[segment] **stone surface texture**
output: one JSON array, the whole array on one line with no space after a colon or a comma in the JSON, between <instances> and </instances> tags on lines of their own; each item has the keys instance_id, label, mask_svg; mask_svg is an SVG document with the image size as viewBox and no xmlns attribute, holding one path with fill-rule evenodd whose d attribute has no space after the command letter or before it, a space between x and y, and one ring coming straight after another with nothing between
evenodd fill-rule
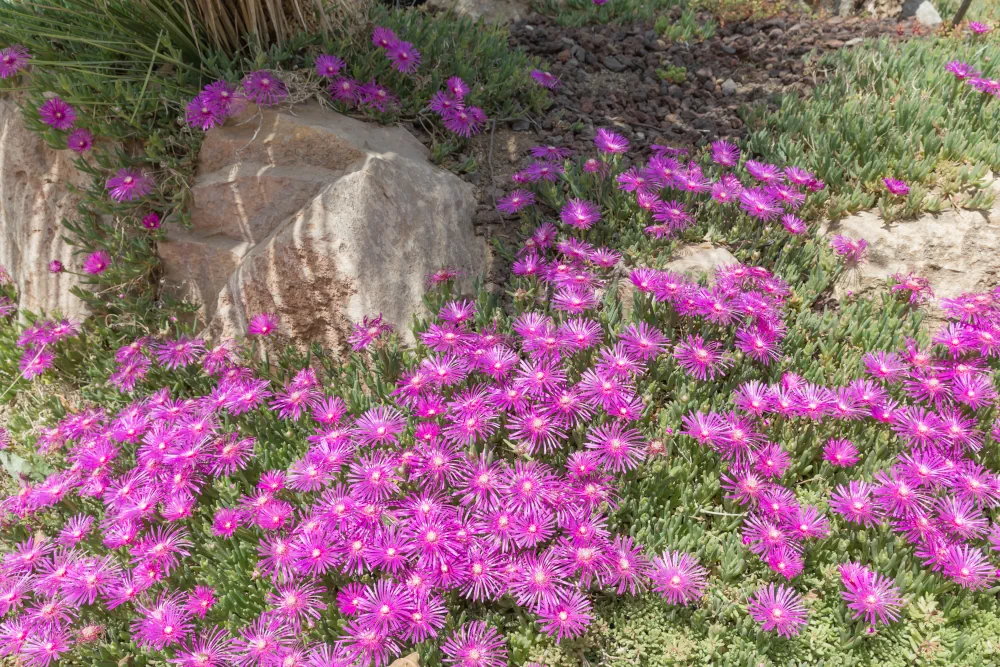
<instances>
[{"instance_id":1,"label":"stone surface texture","mask_svg":"<svg viewBox=\"0 0 1000 667\"><path fill-rule=\"evenodd\" d=\"M490 257L484 240L474 234L471 220L476 207L472 186L428 161L426 148L404 129L366 124L309 103L292 109L251 114L207 134L199 156L199 169L192 192L190 231L172 231L159 250L165 269L165 288L200 305L210 335L221 337L243 336L250 317L261 312L275 312L281 320L280 332L300 343L315 341L343 350L353 323L380 314L408 339L413 316L422 313L426 275L446 265L473 277L485 271Z\"/></svg>"},{"instance_id":2,"label":"stone surface texture","mask_svg":"<svg viewBox=\"0 0 1000 667\"><path fill-rule=\"evenodd\" d=\"M454 10L459 14L475 19L481 18L488 22L496 22L503 23L511 21L516 21L526 18L530 12L530 3L526 0L427 0L426 7L441 10Z\"/></svg>"},{"instance_id":3,"label":"stone surface texture","mask_svg":"<svg viewBox=\"0 0 1000 667\"><path fill-rule=\"evenodd\" d=\"M930 27L936 27L943 23L942 18L932 2L929 0L906 0L903 5L900 18L914 18L921 24Z\"/></svg>"},{"instance_id":4,"label":"stone surface texture","mask_svg":"<svg viewBox=\"0 0 1000 667\"><path fill-rule=\"evenodd\" d=\"M73 248L62 239L64 231L61 220L74 217L80 199L66 187L69 183L82 187L90 180L75 168L71 151L56 151L48 147L40 136L30 131L24 124L22 113L15 98L4 94L0 99L0 264L7 268L17 287L20 309L34 312L58 313L76 320L87 315L86 305L68 290L77 283L77 277L67 274L51 274L47 267L52 260L59 260L70 270L81 261L73 256Z\"/></svg>"},{"instance_id":5,"label":"stone surface texture","mask_svg":"<svg viewBox=\"0 0 1000 667\"><path fill-rule=\"evenodd\" d=\"M914 273L928 279L937 298L950 298L965 292L988 291L1000 284L1000 180L992 184L998 195L997 202L991 211L973 211L954 209L938 214L926 214L916 219L886 223L874 212L862 212L828 225L825 230L830 234L842 234L855 239L864 238L868 243L868 259L856 270L845 275L835 288L835 296L842 299L850 292L857 296L885 288L887 279L894 274Z\"/></svg>"},{"instance_id":6,"label":"stone surface texture","mask_svg":"<svg viewBox=\"0 0 1000 667\"><path fill-rule=\"evenodd\" d=\"M715 269L719 266L739 263L737 258L724 247L712 245L709 241L696 244L688 244L680 247L674 252L672 260L664 266L665 270L683 274L695 280L707 277L709 284L715 284Z\"/></svg>"}]
</instances>

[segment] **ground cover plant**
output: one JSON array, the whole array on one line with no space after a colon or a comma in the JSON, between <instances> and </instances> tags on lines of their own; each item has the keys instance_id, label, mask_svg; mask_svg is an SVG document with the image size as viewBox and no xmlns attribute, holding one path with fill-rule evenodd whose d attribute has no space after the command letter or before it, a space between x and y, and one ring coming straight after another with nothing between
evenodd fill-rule
<instances>
[{"instance_id":1,"label":"ground cover plant","mask_svg":"<svg viewBox=\"0 0 1000 667\"><path fill-rule=\"evenodd\" d=\"M65 269L81 271L84 258L99 251L123 259L89 276L79 294L95 312L107 312L124 321L142 320L143 327L166 318L181 305L162 300L156 288L160 266L155 254L156 242L171 224L187 224L184 208L206 122L190 116L189 102L212 82L224 81L234 89L252 72L284 71L282 87L295 101L314 97L339 110L382 122L413 122L432 134L435 159L448 163L465 138L446 129L440 115L427 107L432 96L444 89L448 77L461 76L470 87L468 104L477 106L492 120L510 119L545 102L541 90L529 84L533 62L507 46L505 29L495 26L473 30L470 20L447 16L433 20L421 13L393 10L377 4L367 18L399 34L425 61L418 73L400 70L370 38L370 30L358 33L354 21L341 21L328 33L301 33L265 50L215 51L209 29L183 21L163 21L158 3L106 3L96 13L90 1L0 4L0 41L25 48L34 64L29 73L22 70L23 59L14 53L3 88L20 94L30 127L40 132L53 147L79 152L77 167L93 178L78 216L68 222L69 237L80 249L81 265ZM335 103L327 87L332 80L314 69L317 55L350 54L338 75L367 86L381 86L387 97L383 103ZM106 181L120 168L146 173L153 188L138 207L106 197ZM39 115L47 95L54 95L71 107L74 120L53 125ZM475 169L471 163L456 167Z\"/></svg>"},{"instance_id":2,"label":"ground cover plant","mask_svg":"<svg viewBox=\"0 0 1000 667\"><path fill-rule=\"evenodd\" d=\"M386 663L412 648L430 665L726 664L995 664L999 650L995 568L997 482L995 383L1000 293L971 294L941 303L949 323L929 333L921 328L922 306L933 296L919 276L898 276L883 297L822 308L829 287L866 259L864 242L820 238L806 221L853 181L829 178L808 145L786 162L784 141L719 142L693 153L656 145L643 157L615 130L602 127L585 152L540 145L497 209L524 224L524 241L509 257L514 275L506 294L458 294L448 267L429 277L429 319L416 322L417 348L406 349L375 313L357 325L348 357L280 347L281 322L261 312L241 341L203 341L164 318L138 338L102 323L14 317L14 293L3 279L0 366L18 399L7 447L28 469L3 502L6 550L0 587L0 652L29 663L331 666ZM182 90L172 104L198 132L229 113L224 90L263 105L295 92L289 71L257 66ZM105 165L94 198L141 222L157 199L163 174L116 160ZM486 127L470 106L495 114L469 90L472 76L436 80L426 113L453 135ZM718 267L702 284L662 268L679 245L708 238L731 249L740 263ZM995 103L988 75L971 75L942 57L928 94ZM364 35L372 66L404 74L420 48L399 44L405 31L383 25ZM920 181L890 159L863 181L888 207L904 205ZM87 106L50 98L33 110L53 141L68 142ZM310 53L315 76L336 81L351 65L350 51ZM82 255L84 269L100 277L128 260L93 246ZM903 143L925 139L906 124L887 133ZM961 40L950 40L956 57L979 69ZM384 102L374 85L351 104ZM57 395L70 386L81 393L70 410ZM770 128L788 120L780 115L761 119ZM537 91L553 83L536 71ZM12 50L17 70L31 61Z\"/></svg>"}]
</instances>

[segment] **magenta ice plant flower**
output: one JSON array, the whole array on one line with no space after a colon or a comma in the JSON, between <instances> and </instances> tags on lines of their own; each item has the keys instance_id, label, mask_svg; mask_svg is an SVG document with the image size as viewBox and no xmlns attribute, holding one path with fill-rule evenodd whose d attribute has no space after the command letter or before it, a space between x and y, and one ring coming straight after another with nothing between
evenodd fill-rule
<instances>
[{"instance_id":1,"label":"magenta ice plant flower","mask_svg":"<svg viewBox=\"0 0 1000 667\"><path fill-rule=\"evenodd\" d=\"M769 584L768 586L758 589L750 599L748 605L748 611L751 617L766 631L773 631L784 637L795 637L806 624L807 613L800 596L794 589L783 584Z\"/></svg>"},{"instance_id":2,"label":"magenta ice plant flower","mask_svg":"<svg viewBox=\"0 0 1000 667\"><path fill-rule=\"evenodd\" d=\"M6 79L13 76L26 67L27 64L31 57L29 51L24 47L16 44L0 50L0 79Z\"/></svg>"},{"instance_id":3,"label":"magenta ice plant flower","mask_svg":"<svg viewBox=\"0 0 1000 667\"><path fill-rule=\"evenodd\" d=\"M561 86L561 82L559 78L548 72L543 71L536 69L530 71L530 75L538 84L547 89L554 90Z\"/></svg>"},{"instance_id":4,"label":"magenta ice plant flower","mask_svg":"<svg viewBox=\"0 0 1000 667\"><path fill-rule=\"evenodd\" d=\"M92 148L94 141L93 135L90 130L83 128L76 128L67 136L67 148L78 154L82 154L88 151Z\"/></svg>"},{"instance_id":5,"label":"magenta ice plant flower","mask_svg":"<svg viewBox=\"0 0 1000 667\"><path fill-rule=\"evenodd\" d=\"M56 130L67 130L74 126L77 115L75 109L60 98L56 96L48 99L39 106L38 112L42 122Z\"/></svg>"},{"instance_id":6,"label":"magenta ice plant flower","mask_svg":"<svg viewBox=\"0 0 1000 667\"><path fill-rule=\"evenodd\" d=\"M118 202L130 202L143 197L151 193L154 187L153 180L144 172L138 169L130 168L119 169L117 173L106 181L106 188L111 198Z\"/></svg>"},{"instance_id":7,"label":"magenta ice plant flower","mask_svg":"<svg viewBox=\"0 0 1000 667\"><path fill-rule=\"evenodd\" d=\"M269 107L278 104L288 97L288 91L286 86L275 73L267 70L259 70L246 74L241 83L243 95L250 101L262 107Z\"/></svg>"},{"instance_id":8,"label":"magenta ice plant flower","mask_svg":"<svg viewBox=\"0 0 1000 667\"><path fill-rule=\"evenodd\" d=\"M903 181L891 177L887 177L882 179L887 191L896 196L904 196L910 193L910 187Z\"/></svg>"}]
</instances>

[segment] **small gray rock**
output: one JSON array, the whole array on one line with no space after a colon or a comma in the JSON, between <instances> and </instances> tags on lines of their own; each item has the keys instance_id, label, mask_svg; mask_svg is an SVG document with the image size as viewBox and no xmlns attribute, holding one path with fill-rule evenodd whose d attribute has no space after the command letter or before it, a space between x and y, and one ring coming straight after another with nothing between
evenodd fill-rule
<instances>
[{"instance_id":1,"label":"small gray rock","mask_svg":"<svg viewBox=\"0 0 1000 667\"><path fill-rule=\"evenodd\" d=\"M616 57L608 55L604 59L604 64L607 69L613 72L620 72L625 69L625 65L620 62Z\"/></svg>"},{"instance_id":2,"label":"small gray rock","mask_svg":"<svg viewBox=\"0 0 1000 667\"><path fill-rule=\"evenodd\" d=\"M901 11L900 18L915 18L920 24L930 27L935 27L941 25L943 21L939 13L930 0L906 0Z\"/></svg>"},{"instance_id":3,"label":"small gray rock","mask_svg":"<svg viewBox=\"0 0 1000 667\"><path fill-rule=\"evenodd\" d=\"M590 52L586 52L584 59L586 63L591 66L598 66L599 62L596 56Z\"/></svg>"},{"instance_id":4,"label":"small gray rock","mask_svg":"<svg viewBox=\"0 0 1000 667\"><path fill-rule=\"evenodd\" d=\"M736 49L726 44L721 45L721 50L725 53L729 55L733 55L736 54Z\"/></svg>"},{"instance_id":5,"label":"small gray rock","mask_svg":"<svg viewBox=\"0 0 1000 667\"><path fill-rule=\"evenodd\" d=\"M525 119L518 119L511 124L511 129L515 131L528 131L530 128L530 123Z\"/></svg>"},{"instance_id":6,"label":"small gray rock","mask_svg":"<svg viewBox=\"0 0 1000 667\"><path fill-rule=\"evenodd\" d=\"M729 97L735 95L737 91L737 84L730 78L725 81L721 86L721 90L724 96Z\"/></svg>"},{"instance_id":7,"label":"small gray rock","mask_svg":"<svg viewBox=\"0 0 1000 667\"><path fill-rule=\"evenodd\" d=\"M675 84L668 87L667 92L671 97L681 97L683 94L683 89Z\"/></svg>"},{"instance_id":8,"label":"small gray rock","mask_svg":"<svg viewBox=\"0 0 1000 667\"><path fill-rule=\"evenodd\" d=\"M863 38L857 37L849 40L844 43L844 47L851 47L858 44L862 43L864 41Z\"/></svg>"}]
</instances>

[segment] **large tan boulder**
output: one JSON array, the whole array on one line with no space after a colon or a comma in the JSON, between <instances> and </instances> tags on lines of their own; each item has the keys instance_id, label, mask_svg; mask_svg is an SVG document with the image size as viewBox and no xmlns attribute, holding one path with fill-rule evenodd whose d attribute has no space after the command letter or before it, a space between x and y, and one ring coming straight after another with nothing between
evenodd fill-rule
<instances>
[{"instance_id":1,"label":"large tan boulder","mask_svg":"<svg viewBox=\"0 0 1000 667\"><path fill-rule=\"evenodd\" d=\"M682 274L695 280L706 278L709 285L715 285L715 272L718 267L739 263L736 257L725 247L714 245L708 242L684 244L676 249L670 261L662 268L669 271Z\"/></svg>"},{"instance_id":2,"label":"large tan boulder","mask_svg":"<svg viewBox=\"0 0 1000 667\"><path fill-rule=\"evenodd\" d=\"M414 652L393 662L389 667L419 667L419 655L415 652Z\"/></svg>"},{"instance_id":3,"label":"large tan boulder","mask_svg":"<svg viewBox=\"0 0 1000 667\"><path fill-rule=\"evenodd\" d=\"M835 287L835 295L839 298L862 295L885 288L889 277L896 274L914 273L929 280L936 298L954 297L962 293L991 290L1000 283L1000 196L991 211L974 211L954 209L938 214L926 214L916 219L885 223L875 211L862 212L827 225L825 231L830 235L841 234L854 239L865 239L868 243L867 261L858 268L846 274ZM1000 195L1000 181L992 184Z\"/></svg>"},{"instance_id":4,"label":"large tan boulder","mask_svg":"<svg viewBox=\"0 0 1000 667\"><path fill-rule=\"evenodd\" d=\"M73 152L50 149L39 135L32 132L25 126L20 108L11 96L0 96L0 264L7 268L17 286L20 308L34 312L59 313L72 318L83 318L87 312L84 303L69 292L78 281L74 275L49 273L48 267L51 260L59 260L68 268L79 268L79 259L74 259L72 248L61 238L64 231L60 221L74 216L79 197L69 192L67 183L82 187L90 180L73 165Z\"/></svg>"},{"instance_id":5,"label":"large tan boulder","mask_svg":"<svg viewBox=\"0 0 1000 667\"><path fill-rule=\"evenodd\" d=\"M208 132L199 157L199 171L192 191L191 230L171 233L159 250L165 269L165 288L198 303L211 333L224 337L244 335L249 318L262 311L279 314L282 332L301 343L315 341L342 349L353 322L379 314L408 338L413 316L422 313L427 274L447 265L474 277L487 269L489 253L484 240L473 233L472 220L476 204L471 185L429 162L423 145L402 128L373 126L307 103L292 110L271 111Z\"/></svg>"}]
</instances>

